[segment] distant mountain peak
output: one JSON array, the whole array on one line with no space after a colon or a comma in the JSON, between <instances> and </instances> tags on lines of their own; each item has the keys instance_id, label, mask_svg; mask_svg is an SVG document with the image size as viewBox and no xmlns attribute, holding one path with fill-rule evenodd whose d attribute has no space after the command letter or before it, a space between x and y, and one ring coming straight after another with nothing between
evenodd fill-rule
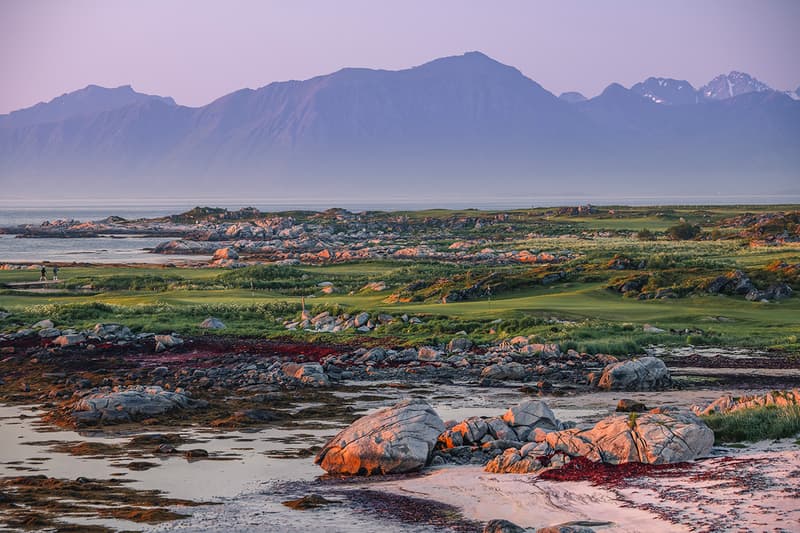
<instances>
[{"instance_id":1,"label":"distant mountain peak","mask_svg":"<svg viewBox=\"0 0 800 533\"><path fill-rule=\"evenodd\" d=\"M0 127L21 127L66 120L78 116L113 110L134 104L152 101L158 101L173 106L177 103L170 97L155 96L136 92L131 85L124 85L113 88L109 88L94 84L90 84L83 88L69 93L65 93L47 102L41 102L33 106L12 112L7 115L0 115Z\"/></svg>"},{"instance_id":2,"label":"distant mountain peak","mask_svg":"<svg viewBox=\"0 0 800 533\"><path fill-rule=\"evenodd\" d=\"M773 89L764 83L746 73L734 70L727 74L721 74L713 79L707 84L699 89L701 96L707 100L722 100L753 92L757 92L772 91Z\"/></svg>"},{"instance_id":3,"label":"distant mountain peak","mask_svg":"<svg viewBox=\"0 0 800 533\"><path fill-rule=\"evenodd\" d=\"M697 93L694 87L687 81L661 77L649 77L643 82L639 82L631 87L631 91L644 97L653 102L658 104L675 105L684 105L697 103L698 99Z\"/></svg>"},{"instance_id":4,"label":"distant mountain peak","mask_svg":"<svg viewBox=\"0 0 800 533\"><path fill-rule=\"evenodd\" d=\"M460 55L448 56L432 60L411 69L423 69L440 68L443 66L480 72L499 70L511 71L519 73L519 70L514 67L502 63L479 51L469 51Z\"/></svg>"},{"instance_id":5,"label":"distant mountain peak","mask_svg":"<svg viewBox=\"0 0 800 533\"><path fill-rule=\"evenodd\" d=\"M567 91L569 92L564 92L559 95L559 99L568 103L577 103L586 101L587 99L582 93L575 91Z\"/></svg>"}]
</instances>

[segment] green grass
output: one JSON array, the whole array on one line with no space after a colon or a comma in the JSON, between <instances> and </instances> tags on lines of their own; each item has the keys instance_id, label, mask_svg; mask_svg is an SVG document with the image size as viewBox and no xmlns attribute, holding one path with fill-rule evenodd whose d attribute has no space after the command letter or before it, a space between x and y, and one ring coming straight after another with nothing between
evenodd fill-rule
<instances>
[{"instance_id":1,"label":"green grass","mask_svg":"<svg viewBox=\"0 0 800 533\"><path fill-rule=\"evenodd\" d=\"M387 292L321 295L307 299L307 305L322 308L339 307L346 310L363 310L425 316L425 325L409 329L378 331L376 335L384 334L415 340L438 338L465 329L479 339L494 340L519 334L535 335L544 341L571 342L581 351L623 354L635 352L650 343L676 345L691 343L763 347L774 346L798 352L800 332L800 299L794 298L777 303L761 304L734 297L708 296L670 300L642 301L620 297L603 288L602 283L564 283L505 294L501 297L444 304L430 302L386 304ZM226 333L263 335L285 333L275 321L257 314L238 312L241 307L284 304L299 312L300 298L273 291L238 289L176 289L164 291L115 291L91 295L0 295L0 306L15 313L0 324L3 329L12 330L45 317L63 307L95 309L84 322L118 320L143 328L192 332L205 314L229 318ZM665 329L701 328L705 333L700 337L688 337L682 334L649 334L641 329L646 322ZM149 315L135 310L160 305L165 312ZM725 315L731 322L719 322L711 318ZM112 306L98 313L93 305ZM551 323L554 317L567 323ZM497 318L503 321L498 324L491 324Z\"/></svg>"},{"instance_id":2,"label":"green grass","mask_svg":"<svg viewBox=\"0 0 800 533\"><path fill-rule=\"evenodd\" d=\"M739 410L724 414L716 414L703 417L705 421L714 432L716 443L756 442L762 440L768 440L794 437L800 433L800 406L793 405L784 407L770 406Z\"/></svg>"},{"instance_id":3,"label":"green grass","mask_svg":"<svg viewBox=\"0 0 800 533\"><path fill-rule=\"evenodd\" d=\"M491 247L499 251L520 250L566 252L574 259L555 265L496 265L417 261L372 261L320 266L254 267L238 270L149 266L137 267L62 267L60 274L65 289L92 286L92 291L43 293L0 290L0 308L12 311L12 316L0 322L0 331L12 331L47 317L47 313L77 322L68 326L90 325L91 321L119 320L142 330L195 332L203 314L219 316L228 326L225 333L247 335L287 334L277 320L297 313L302 295L316 309L381 312L424 316L424 325L412 327L399 324L381 327L372 336L391 336L408 343L441 340L462 329L478 340L494 341L520 333L589 352L624 354L635 352L650 344L680 345L693 344L729 345L771 348L800 353L800 300L798 296L768 304L750 302L739 296L698 295L703 283L738 268L763 287L787 275L766 268L772 262L800 263L800 245L750 248L744 239L668 241L662 233L682 219L710 230L719 220L747 212L765 211L763 207L743 206L685 207L608 207L600 208L593 216L564 216L549 208L506 211L509 221L477 229L469 223L448 234L434 229L431 235L409 232L409 246L421 241L444 250L453 240L484 239L473 248ZM647 292L669 287L684 297L672 300L637 300L605 288L633 276L647 276ZM405 216L414 221L430 217L442 219L492 218L493 212L432 210L374 215L379 218ZM441 304L442 295L467 288L481 279L492 285L492 296ZM1 270L0 283L38 280L38 270ZM617 256L628 258L634 266L645 260L644 270L611 270L609 264ZM623 234L646 228L661 235L655 240L641 241ZM542 286L542 275L564 270L565 280ZM647 323L666 330L693 330L689 333L645 333L641 327ZM362 289L368 282L383 281L388 289L380 292ZM324 295L317 285L323 281L333 282L337 292ZM768 211L789 210L798 206L770 206ZM796 275L785 280L800 291ZM596 237L595 231L611 231L612 237ZM392 293L411 301L386 300ZM412 285L419 280L426 281L420 289ZM313 213L295 213L301 219Z\"/></svg>"}]
</instances>

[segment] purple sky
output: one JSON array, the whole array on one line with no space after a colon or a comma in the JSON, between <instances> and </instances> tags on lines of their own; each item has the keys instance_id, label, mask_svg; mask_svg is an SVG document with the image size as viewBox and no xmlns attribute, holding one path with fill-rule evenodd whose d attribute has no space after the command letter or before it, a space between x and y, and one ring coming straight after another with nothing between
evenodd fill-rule
<instances>
[{"instance_id":1,"label":"purple sky","mask_svg":"<svg viewBox=\"0 0 800 533\"><path fill-rule=\"evenodd\" d=\"M140 0L132 1L66 0L62 1L0 0L0 113L28 106L93 83L105 86L132 84L137 91L174 97L180 104L199 106L236 89L262 86L273 81L307 78L349 66L395 69L413 66L441 56L479 50L504 63L513 65L554 93L575 89L591 97L615 80L628 86L651 75L682 78L699 87L717 74L736 69L746 71L777 89L796 89L800 83L800 2L763 0L647 1L525 1L484 2L411 0L393 2L369 0L271 1Z\"/></svg>"}]
</instances>

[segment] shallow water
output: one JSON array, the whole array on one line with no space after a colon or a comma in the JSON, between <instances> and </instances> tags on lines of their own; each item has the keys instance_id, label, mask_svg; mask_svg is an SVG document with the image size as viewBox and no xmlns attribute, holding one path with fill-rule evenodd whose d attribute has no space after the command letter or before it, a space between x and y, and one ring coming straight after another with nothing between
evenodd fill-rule
<instances>
[{"instance_id":1,"label":"shallow water","mask_svg":"<svg viewBox=\"0 0 800 533\"><path fill-rule=\"evenodd\" d=\"M281 454L323 444L341 428L341 423L311 420L294 427L273 426L251 431L212 431L202 428L181 428L176 432L193 441L177 448L182 449L202 448L209 452L211 459L188 460L181 455L89 458L55 452L43 441L126 443L133 434L80 433L52 428L41 423L32 407L0 406L0 476L38 474L73 479L82 476L102 479L121 478L134 481L129 486L139 489L159 489L172 497L214 502L221 505L177 510L193 514L190 518L153 526L125 522L80 518L79 524L101 524L133 530L217 531L227 528L239 531L261 531L266 523L274 531L316 530L321 531L439 531L435 526L403 523L368 511L356 512L351 506L337 505L311 511L294 511L282 505L281 501L305 495L301 483L310 483L325 472L313 464L312 456L283 458ZM407 397L426 398L443 419L460 420L469 416L497 416L526 396L513 388L469 388L456 385L419 384L410 389L398 389L380 384L352 382L359 392L340 390L336 394L353 402L358 414L367 413ZM761 391L694 390L647 393L604 392L574 397L543 397L560 419L587 422L609 414L621 397L630 397L652 406L705 404L727 392L739 394ZM144 471L132 471L125 467L132 459L154 462L160 465ZM312 489L324 495L325 486ZM368 394L370 400L352 400ZM159 428L159 433L169 433L169 429ZM428 475L442 475L435 470Z\"/></svg>"},{"instance_id":2,"label":"shallow water","mask_svg":"<svg viewBox=\"0 0 800 533\"><path fill-rule=\"evenodd\" d=\"M169 239L162 237L146 237L142 236L79 238L17 238L13 235L0 234L0 262L29 263L36 264L44 261L57 262L95 263L140 263L161 264L183 262L206 262L212 257L209 255L170 255L150 253L148 250ZM38 271L31 270L31 281L38 281ZM64 273L69 272L62 269Z\"/></svg>"}]
</instances>

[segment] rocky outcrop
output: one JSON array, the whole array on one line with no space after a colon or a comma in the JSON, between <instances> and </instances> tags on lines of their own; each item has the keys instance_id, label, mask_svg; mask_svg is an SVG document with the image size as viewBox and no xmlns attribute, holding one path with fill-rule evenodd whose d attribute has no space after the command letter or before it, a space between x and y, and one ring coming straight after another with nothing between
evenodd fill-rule
<instances>
[{"instance_id":1,"label":"rocky outcrop","mask_svg":"<svg viewBox=\"0 0 800 533\"><path fill-rule=\"evenodd\" d=\"M714 442L714 432L691 412L659 412L655 410L645 414L613 415L603 419L590 429L571 429L544 433L541 438L518 449L509 448L486 465L486 471L508 473L531 473L559 467L569 462L573 457L583 457L592 461L613 464L634 462L652 464L662 464L689 461L708 454Z\"/></svg>"},{"instance_id":2,"label":"rocky outcrop","mask_svg":"<svg viewBox=\"0 0 800 533\"><path fill-rule=\"evenodd\" d=\"M665 364L661 360L654 357L645 357L638 359L615 363L605 366L595 385L601 389L610 390L643 391L657 390L669 387L672 383L670 374Z\"/></svg>"},{"instance_id":3,"label":"rocky outcrop","mask_svg":"<svg viewBox=\"0 0 800 533\"><path fill-rule=\"evenodd\" d=\"M328 442L315 458L315 462L328 472L334 474L361 475L402 473L417 470L425 466L429 461L438 437L445 429L444 423L429 404L421 400L406 400L388 408L383 409L359 419Z\"/></svg>"},{"instance_id":4,"label":"rocky outcrop","mask_svg":"<svg viewBox=\"0 0 800 533\"><path fill-rule=\"evenodd\" d=\"M745 298L750 301L763 301L778 300L788 298L792 295L793 291L789 285L785 283L770 285L766 290L751 289L746 295Z\"/></svg>"},{"instance_id":5,"label":"rocky outcrop","mask_svg":"<svg viewBox=\"0 0 800 533\"><path fill-rule=\"evenodd\" d=\"M555 451L561 452L573 457L580 456L596 461L612 464L635 462L654 464L674 463L692 460L709 452L714 442L714 433L708 426L691 412L653 412L637 415L613 415L599 421L593 428L586 430L569 430L547 434L544 441Z\"/></svg>"}]
</instances>

